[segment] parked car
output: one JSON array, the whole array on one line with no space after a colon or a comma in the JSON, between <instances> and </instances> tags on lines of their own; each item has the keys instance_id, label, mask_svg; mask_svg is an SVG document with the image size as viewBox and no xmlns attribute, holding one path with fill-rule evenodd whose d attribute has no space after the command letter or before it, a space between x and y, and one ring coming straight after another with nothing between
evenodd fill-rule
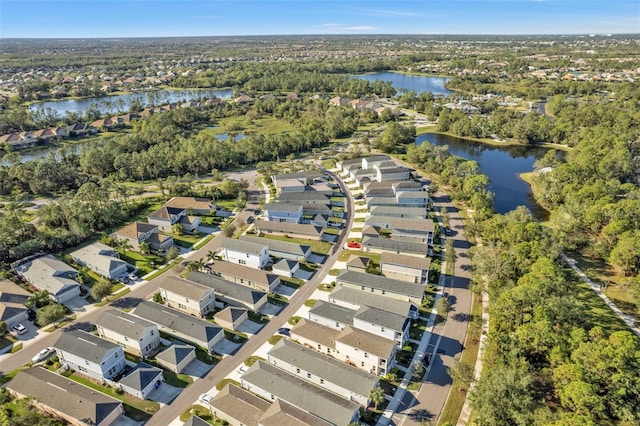
<instances>
[{"instance_id":1,"label":"parked car","mask_svg":"<svg viewBox=\"0 0 640 426\"><path fill-rule=\"evenodd\" d=\"M282 327L284 328L279 328L277 331L278 334L285 336L289 336L290 334L290 328L288 328Z\"/></svg>"},{"instance_id":2,"label":"parked car","mask_svg":"<svg viewBox=\"0 0 640 426\"><path fill-rule=\"evenodd\" d=\"M54 348L48 347L39 352L32 358L32 362L35 363L45 360L56 352Z\"/></svg>"},{"instance_id":3,"label":"parked car","mask_svg":"<svg viewBox=\"0 0 640 426\"><path fill-rule=\"evenodd\" d=\"M347 245L348 248L352 248L359 249L362 247L361 243L355 242L348 242Z\"/></svg>"},{"instance_id":4,"label":"parked car","mask_svg":"<svg viewBox=\"0 0 640 426\"><path fill-rule=\"evenodd\" d=\"M11 325L11 330L20 335L27 333L27 328L23 325L19 323L18 323Z\"/></svg>"},{"instance_id":5,"label":"parked car","mask_svg":"<svg viewBox=\"0 0 640 426\"><path fill-rule=\"evenodd\" d=\"M200 401L205 403L210 404L211 401L213 397L211 395L204 393L206 394L202 394L199 398Z\"/></svg>"},{"instance_id":6,"label":"parked car","mask_svg":"<svg viewBox=\"0 0 640 426\"><path fill-rule=\"evenodd\" d=\"M445 235L449 236L451 235L451 231L449 227L445 227L444 231L445 233Z\"/></svg>"}]
</instances>

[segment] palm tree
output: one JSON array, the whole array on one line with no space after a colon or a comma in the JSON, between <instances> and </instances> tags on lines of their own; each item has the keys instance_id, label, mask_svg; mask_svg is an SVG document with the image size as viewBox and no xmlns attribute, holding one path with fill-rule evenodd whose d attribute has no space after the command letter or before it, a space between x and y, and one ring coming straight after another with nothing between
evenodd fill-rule
<instances>
[{"instance_id":1,"label":"palm tree","mask_svg":"<svg viewBox=\"0 0 640 426\"><path fill-rule=\"evenodd\" d=\"M26 303L29 308L34 306L39 308L48 304L50 300L49 297L49 293L45 290L41 290L34 293L28 298Z\"/></svg>"},{"instance_id":2,"label":"palm tree","mask_svg":"<svg viewBox=\"0 0 640 426\"><path fill-rule=\"evenodd\" d=\"M123 253L123 257L126 257L126 249L131 248L133 247L131 245L128 239L122 239L117 242L117 246L122 249Z\"/></svg>"},{"instance_id":3,"label":"palm tree","mask_svg":"<svg viewBox=\"0 0 640 426\"><path fill-rule=\"evenodd\" d=\"M213 262L215 258L216 254L216 252L212 250L209 250L207 253L206 258L207 256L208 261Z\"/></svg>"},{"instance_id":4,"label":"palm tree","mask_svg":"<svg viewBox=\"0 0 640 426\"><path fill-rule=\"evenodd\" d=\"M381 404L384 400L384 394L382 389L380 388L375 388L370 390L369 398L374 405L374 409L378 410L377 409L379 404Z\"/></svg>"}]
</instances>

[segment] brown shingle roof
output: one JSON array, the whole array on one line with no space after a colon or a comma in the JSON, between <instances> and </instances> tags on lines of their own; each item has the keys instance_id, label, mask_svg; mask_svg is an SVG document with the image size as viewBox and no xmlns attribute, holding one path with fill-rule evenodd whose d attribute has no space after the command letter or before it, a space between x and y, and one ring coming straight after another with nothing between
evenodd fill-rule
<instances>
[{"instance_id":1,"label":"brown shingle roof","mask_svg":"<svg viewBox=\"0 0 640 426\"><path fill-rule=\"evenodd\" d=\"M169 207L173 207L185 209L195 209L200 210L211 209L212 201L206 198L192 197L173 197L163 205Z\"/></svg>"},{"instance_id":2,"label":"brown shingle roof","mask_svg":"<svg viewBox=\"0 0 640 426\"><path fill-rule=\"evenodd\" d=\"M215 412L216 409L232 417L243 424L249 426L257 426L258 422L270 405L270 403L248 391L235 385L230 383L221 390L212 400L210 404Z\"/></svg>"},{"instance_id":3,"label":"brown shingle roof","mask_svg":"<svg viewBox=\"0 0 640 426\"><path fill-rule=\"evenodd\" d=\"M413 256L408 256L400 254L386 252L382 252L380 261L382 265L382 263L387 263L411 267L412 268L418 268L428 270L430 266L431 260L430 258L424 258Z\"/></svg>"},{"instance_id":4,"label":"brown shingle roof","mask_svg":"<svg viewBox=\"0 0 640 426\"><path fill-rule=\"evenodd\" d=\"M395 346L395 342L365 331L347 326L340 333L336 340L336 341L382 358L387 359Z\"/></svg>"},{"instance_id":5,"label":"brown shingle roof","mask_svg":"<svg viewBox=\"0 0 640 426\"><path fill-rule=\"evenodd\" d=\"M150 231L157 228L157 226L146 223L140 222L134 222L122 228L121 228L115 232L116 235L129 238L138 238L140 235Z\"/></svg>"},{"instance_id":6,"label":"brown shingle roof","mask_svg":"<svg viewBox=\"0 0 640 426\"><path fill-rule=\"evenodd\" d=\"M291 331L291 335L297 335L303 338L305 338L331 348L335 348L335 343L336 339L340 334L340 330L336 330L302 318Z\"/></svg>"}]
</instances>

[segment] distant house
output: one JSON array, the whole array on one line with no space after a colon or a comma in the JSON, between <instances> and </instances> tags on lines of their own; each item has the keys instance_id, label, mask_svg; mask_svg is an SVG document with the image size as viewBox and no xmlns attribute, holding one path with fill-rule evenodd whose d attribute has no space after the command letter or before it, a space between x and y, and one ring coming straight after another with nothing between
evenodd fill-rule
<instances>
[{"instance_id":1,"label":"distant house","mask_svg":"<svg viewBox=\"0 0 640 426\"><path fill-rule=\"evenodd\" d=\"M81 330L64 331L53 346L56 348L58 357L62 365L73 370L97 380L112 379L119 375L124 369L126 365L126 361L122 347L116 344L94 335Z\"/></svg>"},{"instance_id":2,"label":"distant house","mask_svg":"<svg viewBox=\"0 0 640 426\"><path fill-rule=\"evenodd\" d=\"M280 179L276 188L276 193L281 194L295 192L304 192L306 187L304 179Z\"/></svg>"},{"instance_id":3,"label":"distant house","mask_svg":"<svg viewBox=\"0 0 640 426\"><path fill-rule=\"evenodd\" d=\"M289 260L300 261L307 260L311 254L311 246L303 245L267 238L255 237L244 235L239 238L239 241L248 242L257 245L263 244L267 246L269 255Z\"/></svg>"},{"instance_id":4,"label":"distant house","mask_svg":"<svg viewBox=\"0 0 640 426\"><path fill-rule=\"evenodd\" d=\"M393 206L373 206L370 210L370 216L384 216L401 218L416 219L427 219L427 212L426 208L411 207Z\"/></svg>"},{"instance_id":5,"label":"distant house","mask_svg":"<svg viewBox=\"0 0 640 426\"><path fill-rule=\"evenodd\" d=\"M290 278L292 278L299 269L299 262L293 260L281 259L280 261L273 265L272 270L275 274L281 275Z\"/></svg>"},{"instance_id":6,"label":"distant house","mask_svg":"<svg viewBox=\"0 0 640 426\"><path fill-rule=\"evenodd\" d=\"M147 216L148 223L156 226L161 230L165 232L172 232L174 225L178 224L182 226L186 232L190 232L196 230L200 224L200 218L195 216L188 216L186 209L175 207L162 206Z\"/></svg>"},{"instance_id":7,"label":"distant house","mask_svg":"<svg viewBox=\"0 0 640 426\"><path fill-rule=\"evenodd\" d=\"M424 295L424 285L411 283L403 281L387 278L382 276L359 272L346 270L341 272L336 278L336 285L339 287L346 287L370 293L389 297L401 300L409 301L413 303L420 304Z\"/></svg>"},{"instance_id":8,"label":"distant house","mask_svg":"<svg viewBox=\"0 0 640 426\"><path fill-rule=\"evenodd\" d=\"M138 356L147 357L153 354L160 345L160 334L156 324L143 319L115 309L110 309L103 312L95 322L98 334L102 338L124 347L126 351Z\"/></svg>"},{"instance_id":9,"label":"distant house","mask_svg":"<svg viewBox=\"0 0 640 426\"><path fill-rule=\"evenodd\" d=\"M65 127L65 129L71 137L81 137L98 133L96 128L85 123L75 123L75 124Z\"/></svg>"},{"instance_id":10,"label":"distant house","mask_svg":"<svg viewBox=\"0 0 640 426\"><path fill-rule=\"evenodd\" d=\"M272 273L257 269L229 262L220 261L216 261L209 268L211 273L224 279L229 281L266 292L273 292L280 283L280 278L276 273Z\"/></svg>"},{"instance_id":11,"label":"distant house","mask_svg":"<svg viewBox=\"0 0 640 426\"><path fill-rule=\"evenodd\" d=\"M378 308L386 311L413 318L417 317L417 305L409 301L404 301L363 291L345 287L337 287L330 293L328 301L357 311L364 306L369 306Z\"/></svg>"},{"instance_id":12,"label":"distant house","mask_svg":"<svg viewBox=\"0 0 640 426\"><path fill-rule=\"evenodd\" d=\"M268 246L264 243L259 243L252 241L238 240L227 238L222 242L221 249L221 253L224 260L234 263L260 269L264 269L270 261Z\"/></svg>"},{"instance_id":13,"label":"distant house","mask_svg":"<svg viewBox=\"0 0 640 426\"><path fill-rule=\"evenodd\" d=\"M292 238L301 238L313 240L322 240L323 228L326 224L326 219L323 218L323 224L320 226L316 226L308 224L288 223L284 223L271 221L257 220L254 223L254 227L259 235L277 235L282 236L286 235Z\"/></svg>"},{"instance_id":14,"label":"distant house","mask_svg":"<svg viewBox=\"0 0 640 426\"><path fill-rule=\"evenodd\" d=\"M133 269L135 268L126 262L119 259L119 254L117 250L104 244L95 242L69 253L73 261L80 265L88 268L109 279L115 279L127 275L129 266Z\"/></svg>"},{"instance_id":15,"label":"distant house","mask_svg":"<svg viewBox=\"0 0 640 426\"><path fill-rule=\"evenodd\" d=\"M260 419L259 426L331 426L334 425L308 412L280 399L276 399L271 405Z\"/></svg>"},{"instance_id":16,"label":"distant house","mask_svg":"<svg viewBox=\"0 0 640 426\"><path fill-rule=\"evenodd\" d=\"M140 363L135 369L126 376L119 380L118 384L123 391L140 399L148 399L148 396L164 382L164 378L162 369L142 363Z\"/></svg>"},{"instance_id":17,"label":"distant house","mask_svg":"<svg viewBox=\"0 0 640 426\"><path fill-rule=\"evenodd\" d=\"M207 198L193 197L173 197L163 205L166 207L178 208L186 210L188 213L202 215L209 215L212 211L216 209L215 201Z\"/></svg>"},{"instance_id":18,"label":"distant house","mask_svg":"<svg viewBox=\"0 0 640 426\"><path fill-rule=\"evenodd\" d=\"M375 177L378 182L388 181L403 180L409 180L412 170L406 167L397 166L394 167L377 168Z\"/></svg>"},{"instance_id":19,"label":"distant house","mask_svg":"<svg viewBox=\"0 0 640 426\"><path fill-rule=\"evenodd\" d=\"M410 238L406 240L399 238L370 237L368 236L362 239L362 252L382 253L386 252L407 255L405 256L426 257L429 251L428 243L424 242L415 242L414 238Z\"/></svg>"},{"instance_id":20,"label":"distant house","mask_svg":"<svg viewBox=\"0 0 640 426\"><path fill-rule=\"evenodd\" d=\"M282 339L267 354L268 362L290 373L341 396L346 399L357 402L364 407L368 407L370 391L378 386L379 377L373 375L319 352L307 348L290 340Z\"/></svg>"},{"instance_id":21,"label":"distant house","mask_svg":"<svg viewBox=\"0 0 640 426\"><path fill-rule=\"evenodd\" d=\"M395 342L400 349L409 337L410 319L408 316L365 305L360 308L353 316L353 327Z\"/></svg>"},{"instance_id":22,"label":"distant house","mask_svg":"<svg viewBox=\"0 0 640 426\"><path fill-rule=\"evenodd\" d=\"M272 175L272 181L275 186L279 188L281 182L285 180L289 180L294 179L298 180L306 185L312 185L316 181L322 180L324 176L322 173L315 171L304 171L300 172L289 173L280 175Z\"/></svg>"},{"instance_id":23,"label":"distant house","mask_svg":"<svg viewBox=\"0 0 640 426\"><path fill-rule=\"evenodd\" d=\"M329 105L338 107L339 106L349 106L349 104L352 100L353 99L337 96L330 99L329 100Z\"/></svg>"},{"instance_id":24,"label":"distant house","mask_svg":"<svg viewBox=\"0 0 640 426\"><path fill-rule=\"evenodd\" d=\"M393 340L382 338L378 335L353 327L348 326L336 337L335 350L336 358L376 375L381 376L387 373L395 364L395 355L398 347Z\"/></svg>"},{"instance_id":25,"label":"distant house","mask_svg":"<svg viewBox=\"0 0 640 426\"><path fill-rule=\"evenodd\" d=\"M361 272L366 272L368 267L371 262L371 258L352 255L349 259L346 264L346 270L353 270Z\"/></svg>"},{"instance_id":26,"label":"distant house","mask_svg":"<svg viewBox=\"0 0 640 426\"><path fill-rule=\"evenodd\" d=\"M125 414L122 402L94 389L88 387L41 367L33 367L26 370L20 371L6 386L8 390L18 398L28 397L32 398L30 403L42 411L60 417L70 424L76 426L94 425L99 426L107 426L113 423L120 415Z\"/></svg>"},{"instance_id":27,"label":"distant house","mask_svg":"<svg viewBox=\"0 0 640 426\"><path fill-rule=\"evenodd\" d=\"M266 292L255 289L223 279L214 275L195 271L188 275L187 279L194 282L205 285L213 289L216 295L217 300L235 306L245 307L252 311L257 312L265 306L268 298Z\"/></svg>"},{"instance_id":28,"label":"distant house","mask_svg":"<svg viewBox=\"0 0 640 426\"><path fill-rule=\"evenodd\" d=\"M284 204L299 205L303 206L310 205L331 205L331 200L327 194L313 190L307 190L303 192L289 192L280 194L276 199L276 205Z\"/></svg>"},{"instance_id":29,"label":"distant house","mask_svg":"<svg viewBox=\"0 0 640 426\"><path fill-rule=\"evenodd\" d=\"M427 207L430 199L429 194L425 191L420 192L412 191L400 191L395 193L397 204L398 206L409 207Z\"/></svg>"},{"instance_id":30,"label":"distant house","mask_svg":"<svg viewBox=\"0 0 640 426\"><path fill-rule=\"evenodd\" d=\"M103 128L109 130L116 127L122 126L123 122L122 118L118 117L109 117L97 120L91 123L91 126L98 128Z\"/></svg>"},{"instance_id":31,"label":"distant house","mask_svg":"<svg viewBox=\"0 0 640 426\"><path fill-rule=\"evenodd\" d=\"M28 319L28 309L25 305L31 294L16 284L6 279L0 279L0 322L4 322L8 326L12 326L11 325Z\"/></svg>"},{"instance_id":32,"label":"distant house","mask_svg":"<svg viewBox=\"0 0 640 426\"><path fill-rule=\"evenodd\" d=\"M432 219L410 219L387 216L371 216L365 220L365 225L369 225L374 226L380 229L387 229L391 231L391 238L404 237L408 238L413 242L421 242L432 246L435 233L435 226Z\"/></svg>"},{"instance_id":33,"label":"distant house","mask_svg":"<svg viewBox=\"0 0 640 426\"><path fill-rule=\"evenodd\" d=\"M248 310L245 308L229 306L214 315L214 319L217 324L225 328L235 331L242 323L248 319Z\"/></svg>"},{"instance_id":34,"label":"distant house","mask_svg":"<svg viewBox=\"0 0 640 426\"><path fill-rule=\"evenodd\" d=\"M332 392L268 363L257 360L241 378L242 387L253 392L267 400L274 400L279 399L308 412L334 425L347 425L353 421L358 421L360 404L346 399Z\"/></svg>"},{"instance_id":35,"label":"distant house","mask_svg":"<svg viewBox=\"0 0 640 426\"><path fill-rule=\"evenodd\" d=\"M423 284L427 282L431 261L429 258L424 258L412 256L406 256L402 254L383 252L380 261L380 270L381 274L387 277L415 283L418 284Z\"/></svg>"},{"instance_id":36,"label":"distant house","mask_svg":"<svg viewBox=\"0 0 640 426\"><path fill-rule=\"evenodd\" d=\"M279 222L283 222L295 224L299 223L303 214L303 208L301 204L275 203L267 203L263 206L264 216L267 221Z\"/></svg>"},{"instance_id":37,"label":"distant house","mask_svg":"<svg viewBox=\"0 0 640 426\"><path fill-rule=\"evenodd\" d=\"M187 365L196 358L196 351L194 347L186 344L174 343L156 355L156 362L160 365L177 374L181 374Z\"/></svg>"},{"instance_id":38,"label":"distant house","mask_svg":"<svg viewBox=\"0 0 640 426\"><path fill-rule=\"evenodd\" d=\"M173 237L161 234L160 235L158 226L147 223L139 222L134 222L118 230L111 235L115 240L127 240L133 250L138 251L140 250L140 243L146 242L153 251L167 250L173 246Z\"/></svg>"},{"instance_id":39,"label":"distant house","mask_svg":"<svg viewBox=\"0 0 640 426\"><path fill-rule=\"evenodd\" d=\"M357 311L335 304L319 300L309 311L308 316L309 320L330 328L338 330L343 330L346 326L353 325L353 318Z\"/></svg>"},{"instance_id":40,"label":"distant house","mask_svg":"<svg viewBox=\"0 0 640 426\"><path fill-rule=\"evenodd\" d=\"M176 277L169 276L164 278L159 286L159 291L167 306L198 317L203 317L215 309L215 294L213 289L203 285Z\"/></svg>"},{"instance_id":41,"label":"distant house","mask_svg":"<svg viewBox=\"0 0 640 426\"><path fill-rule=\"evenodd\" d=\"M46 290L56 302L63 304L80 295L80 284L75 280L78 276L78 271L61 261L51 255L40 253L15 262L12 266L18 274L18 275L39 290Z\"/></svg>"}]
</instances>

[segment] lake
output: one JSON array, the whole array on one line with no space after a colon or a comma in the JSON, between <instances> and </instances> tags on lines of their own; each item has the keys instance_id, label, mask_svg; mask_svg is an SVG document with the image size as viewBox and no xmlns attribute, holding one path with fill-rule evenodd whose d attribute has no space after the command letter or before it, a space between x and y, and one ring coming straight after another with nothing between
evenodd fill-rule
<instances>
[{"instance_id":1,"label":"lake","mask_svg":"<svg viewBox=\"0 0 640 426\"><path fill-rule=\"evenodd\" d=\"M435 95L450 95L452 91L446 89L445 84L450 79L445 77L425 76L420 76L410 75L392 72L380 72L374 73L354 76L372 82L378 80L390 82L395 89L399 92L403 91L409 91L413 90L417 93L426 92L431 92Z\"/></svg>"},{"instance_id":2,"label":"lake","mask_svg":"<svg viewBox=\"0 0 640 426\"><path fill-rule=\"evenodd\" d=\"M152 90L140 92L91 98L58 100L31 104L30 110L35 111L39 109L51 108L61 115L64 115L66 111L83 113L94 103L102 114L120 114L129 110L131 104L135 99L139 99L143 107L164 105L171 103L179 103L194 100L205 99L214 97L223 98L229 98L233 96L233 90L189 89L174 89L170 90Z\"/></svg>"},{"instance_id":3,"label":"lake","mask_svg":"<svg viewBox=\"0 0 640 426\"><path fill-rule=\"evenodd\" d=\"M534 199L530 186L519 177L520 173L533 171L534 162L546 154L546 148L528 148L516 146L496 146L440 134L424 134L416 137L416 144L420 145L426 141L434 145L441 146L447 145L451 154L470 160L477 161L485 175L490 179L491 189L495 194L494 208L499 213L503 214L521 205L525 206L539 219L546 219L548 213L538 205Z\"/></svg>"}]
</instances>

